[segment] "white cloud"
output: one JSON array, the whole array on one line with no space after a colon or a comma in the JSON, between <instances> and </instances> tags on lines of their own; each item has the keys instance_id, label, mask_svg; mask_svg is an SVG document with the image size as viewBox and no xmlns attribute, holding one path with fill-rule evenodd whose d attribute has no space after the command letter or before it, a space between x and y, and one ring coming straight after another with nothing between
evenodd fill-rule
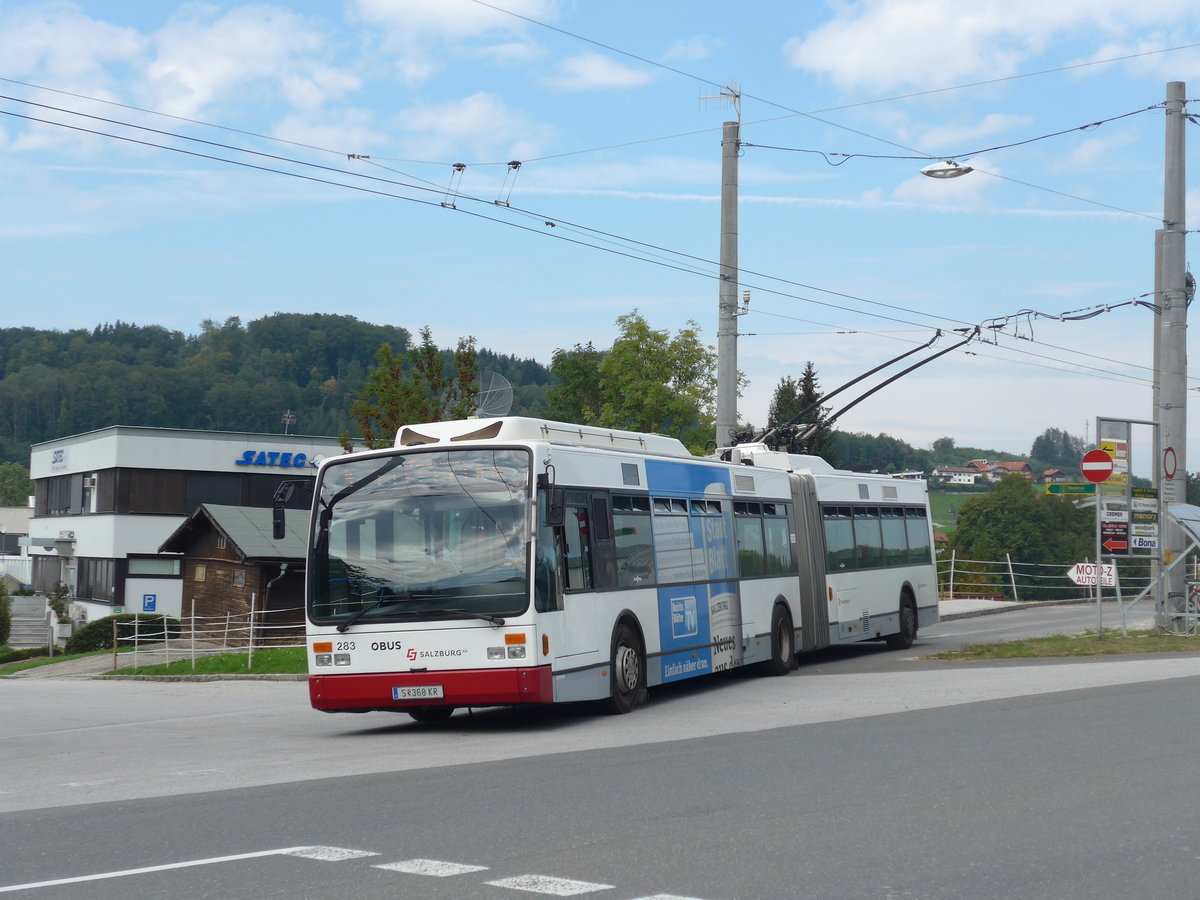
<instances>
[{"instance_id":1,"label":"white cloud","mask_svg":"<svg viewBox=\"0 0 1200 900\"><path fill-rule=\"evenodd\" d=\"M662 57L665 62L694 62L710 58L716 47L723 45L723 42L706 35L696 35L675 40L668 48Z\"/></svg>"},{"instance_id":2,"label":"white cloud","mask_svg":"<svg viewBox=\"0 0 1200 900\"><path fill-rule=\"evenodd\" d=\"M323 36L297 15L278 8L263 6L235 8L214 21L204 18L213 12L211 7L188 7L154 36L154 58L147 67L145 89L154 108L182 116L193 116L233 96L252 82L278 82L305 107L317 105L329 96L340 96L355 85L353 76L338 73L314 61L323 44Z\"/></svg>"},{"instance_id":3,"label":"white cloud","mask_svg":"<svg viewBox=\"0 0 1200 900\"><path fill-rule=\"evenodd\" d=\"M989 113L976 123L962 125L958 124L944 125L929 129L918 141L918 146L922 148L931 148L933 152L970 152L978 148L978 142L1032 123L1034 117L1003 113Z\"/></svg>"},{"instance_id":4,"label":"white cloud","mask_svg":"<svg viewBox=\"0 0 1200 900\"><path fill-rule=\"evenodd\" d=\"M560 90L569 91L620 89L644 86L652 80L652 75L648 72L623 66L610 58L596 53L588 53L564 59L558 74L547 81L550 85Z\"/></svg>"},{"instance_id":5,"label":"white cloud","mask_svg":"<svg viewBox=\"0 0 1200 900\"><path fill-rule=\"evenodd\" d=\"M522 113L511 110L495 96L486 92L479 92L458 101L412 107L397 114L408 133L409 153L418 154L427 159L457 154L469 155L477 159L521 158L536 155L536 149L548 136L545 130L534 127Z\"/></svg>"},{"instance_id":6,"label":"white cloud","mask_svg":"<svg viewBox=\"0 0 1200 900\"><path fill-rule=\"evenodd\" d=\"M1114 152L1139 141L1139 137L1131 132L1103 135L1086 138L1078 143L1066 158L1056 162L1051 170L1054 174L1075 173L1083 170L1092 171L1114 165L1125 165L1113 162Z\"/></svg>"},{"instance_id":7,"label":"white cloud","mask_svg":"<svg viewBox=\"0 0 1200 900\"><path fill-rule=\"evenodd\" d=\"M372 114L363 110L348 109L313 117L298 114L286 117L274 127L273 136L283 140L320 147L347 153L379 153L381 148L388 145L391 139L372 128Z\"/></svg>"},{"instance_id":8,"label":"white cloud","mask_svg":"<svg viewBox=\"0 0 1200 900\"><path fill-rule=\"evenodd\" d=\"M1136 26L1160 26L1172 21L1192 22L1200 10L1200 0L1151 0L1133 5L1124 0L980 0L966 5L956 0L851 0L837 5L835 18L804 36L793 37L784 44L785 57L793 66L826 75L843 89L930 89L971 81L1015 75L1026 62L1044 51L1053 39L1089 31L1118 37Z\"/></svg>"},{"instance_id":9,"label":"white cloud","mask_svg":"<svg viewBox=\"0 0 1200 900\"><path fill-rule=\"evenodd\" d=\"M351 15L378 33L378 42L406 83L419 84L431 78L444 64L443 47L451 43L453 53L474 53L503 62L533 57L539 54L526 34L535 26L518 16L540 21L553 21L559 4L558 0L506 0L502 8L517 15L510 15L467 0L353 0Z\"/></svg>"},{"instance_id":10,"label":"white cloud","mask_svg":"<svg viewBox=\"0 0 1200 900\"><path fill-rule=\"evenodd\" d=\"M502 8L517 15L513 16L467 0L353 0L352 9L362 21L385 29L390 39L403 42L415 38L440 37L458 39L493 32L521 33L530 25L516 16L522 16L541 21L554 19L558 0L505 0Z\"/></svg>"},{"instance_id":11,"label":"white cloud","mask_svg":"<svg viewBox=\"0 0 1200 900\"><path fill-rule=\"evenodd\" d=\"M19 9L6 13L0 8L0 59L4 60L4 72L9 77L34 76L45 79L59 89L76 90L87 88L92 95L112 82L104 67L111 64L133 63L141 57L146 45L145 39L135 30L112 25L90 17L72 3L53 3Z\"/></svg>"}]
</instances>

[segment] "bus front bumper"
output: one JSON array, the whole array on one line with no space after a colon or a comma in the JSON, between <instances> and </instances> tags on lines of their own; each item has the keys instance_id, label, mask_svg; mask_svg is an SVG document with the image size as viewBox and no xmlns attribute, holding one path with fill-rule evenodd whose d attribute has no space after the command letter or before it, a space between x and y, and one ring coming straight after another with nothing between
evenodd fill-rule
<instances>
[{"instance_id":1,"label":"bus front bumper","mask_svg":"<svg viewBox=\"0 0 1200 900\"><path fill-rule=\"evenodd\" d=\"M503 668L479 670L433 671L414 673L311 675L308 680L311 705L316 709L329 712L362 712L382 710L400 711L431 706L475 707L554 702L552 673L549 665L531 668Z\"/></svg>"}]
</instances>

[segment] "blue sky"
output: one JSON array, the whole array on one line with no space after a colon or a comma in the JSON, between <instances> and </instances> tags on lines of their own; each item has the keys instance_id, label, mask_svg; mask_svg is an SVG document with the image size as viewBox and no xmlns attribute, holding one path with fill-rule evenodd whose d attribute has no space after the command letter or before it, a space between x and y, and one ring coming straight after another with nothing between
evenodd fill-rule
<instances>
[{"instance_id":1,"label":"blue sky","mask_svg":"<svg viewBox=\"0 0 1200 900\"><path fill-rule=\"evenodd\" d=\"M196 332L204 319L249 321L278 311L344 313L413 330L428 324L443 346L472 334L481 346L549 363L554 348L611 343L617 317L636 309L655 327L675 331L694 319L708 343L716 340L721 125L740 111L719 97L723 85L741 90L740 261L751 310L739 319L739 365L750 381L740 404L741 418L762 425L774 385L812 360L826 391L945 330L1003 319L993 341L953 352L863 402L839 421L842 429L889 433L926 448L938 437L1022 454L1047 426L1083 435L1097 415L1149 419L1153 311L1125 302L1153 291L1153 233L1162 223L1165 84L1182 80L1199 89L1200 0L977 0L854 0L729 4L678 0L346 0L342 2L0 2L0 256L4 275L2 324L68 329L119 320ZM942 154L966 161L978 171L956 180L930 180L918 170ZM1057 314L1111 307L1087 321L1058 322Z\"/></svg>"}]
</instances>

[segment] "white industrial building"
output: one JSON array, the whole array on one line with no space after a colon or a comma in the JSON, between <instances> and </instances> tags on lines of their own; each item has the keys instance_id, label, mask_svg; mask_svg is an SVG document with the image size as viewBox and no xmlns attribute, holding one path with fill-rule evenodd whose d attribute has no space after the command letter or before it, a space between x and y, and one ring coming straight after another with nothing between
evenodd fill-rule
<instances>
[{"instance_id":1,"label":"white industrial building","mask_svg":"<svg viewBox=\"0 0 1200 900\"><path fill-rule=\"evenodd\" d=\"M114 426L33 445L30 468L35 500L28 538L21 539L32 559L31 584L39 592L51 593L59 582L68 587L75 616L89 620L112 614L118 608L128 612L158 612L179 618L182 604L182 569L179 555L158 553L160 545L203 503L250 507L271 507L278 483L287 480L313 480L319 458L344 452L336 438ZM289 507L306 508L312 497L308 491L295 491Z\"/></svg>"}]
</instances>

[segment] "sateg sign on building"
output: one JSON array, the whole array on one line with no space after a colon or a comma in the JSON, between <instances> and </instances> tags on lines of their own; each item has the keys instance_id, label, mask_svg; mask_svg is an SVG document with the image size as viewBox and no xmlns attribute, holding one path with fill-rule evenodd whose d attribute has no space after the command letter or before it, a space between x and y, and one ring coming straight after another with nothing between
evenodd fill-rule
<instances>
[{"instance_id":1,"label":"sateg sign on building","mask_svg":"<svg viewBox=\"0 0 1200 900\"><path fill-rule=\"evenodd\" d=\"M245 450L241 457L235 460L236 464L242 466L253 466L295 468L305 468L308 464L308 454L283 451Z\"/></svg>"}]
</instances>

